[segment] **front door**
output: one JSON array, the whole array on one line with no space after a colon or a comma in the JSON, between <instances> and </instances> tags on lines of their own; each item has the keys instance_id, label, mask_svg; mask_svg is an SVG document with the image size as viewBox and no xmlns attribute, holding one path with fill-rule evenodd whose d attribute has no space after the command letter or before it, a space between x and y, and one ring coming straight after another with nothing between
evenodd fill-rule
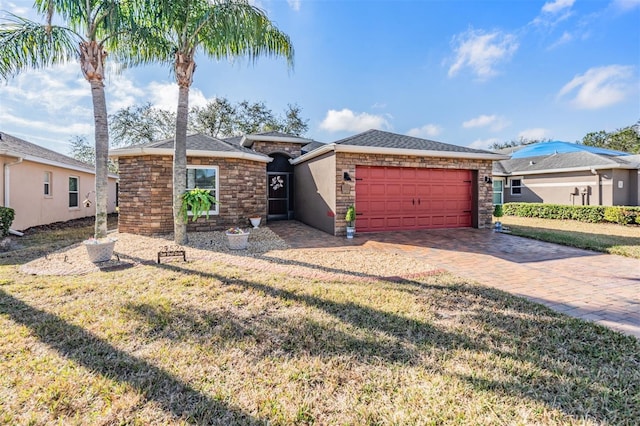
<instances>
[{"instance_id":1,"label":"front door","mask_svg":"<svg viewBox=\"0 0 640 426\"><path fill-rule=\"evenodd\" d=\"M280 173L272 172L267 174L268 182L268 219L289 219L290 193L290 173Z\"/></svg>"}]
</instances>

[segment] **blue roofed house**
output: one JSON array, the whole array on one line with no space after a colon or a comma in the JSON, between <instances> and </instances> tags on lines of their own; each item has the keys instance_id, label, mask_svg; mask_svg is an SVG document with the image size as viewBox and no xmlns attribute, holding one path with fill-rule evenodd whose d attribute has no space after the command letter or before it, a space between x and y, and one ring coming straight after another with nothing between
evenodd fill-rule
<instances>
[{"instance_id":1,"label":"blue roofed house","mask_svg":"<svg viewBox=\"0 0 640 426\"><path fill-rule=\"evenodd\" d=\"M566 142L552 141L501 150L511 158L495 162L493 168L494 204L513 202L532 202L571 205L638 206L640 201L640 155L633 155L624 152Z\"/></svg>"}]
</instances>

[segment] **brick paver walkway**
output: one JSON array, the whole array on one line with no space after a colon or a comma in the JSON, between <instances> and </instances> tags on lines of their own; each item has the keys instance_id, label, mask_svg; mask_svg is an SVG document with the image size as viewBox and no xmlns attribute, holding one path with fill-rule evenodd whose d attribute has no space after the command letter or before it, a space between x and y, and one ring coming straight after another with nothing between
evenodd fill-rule
<instances>
[{"instance_id":1,"label":"brick paver walkway","mask_svg":"<svg viewBox=\"0 0 640 426\"><path fill-rule=\"evenodd\" d=\"M384 233L358 234L352 241L342 237L335 237L295 221L269 222L269 227L294 248L330 248L345 246L400 252L434 266L443 268L457 275L537 302L568 315L592 321L640 338L640 260L599 253L484 230L465 228L457 229L392 232Z\"/></svg>"}]
</instances>

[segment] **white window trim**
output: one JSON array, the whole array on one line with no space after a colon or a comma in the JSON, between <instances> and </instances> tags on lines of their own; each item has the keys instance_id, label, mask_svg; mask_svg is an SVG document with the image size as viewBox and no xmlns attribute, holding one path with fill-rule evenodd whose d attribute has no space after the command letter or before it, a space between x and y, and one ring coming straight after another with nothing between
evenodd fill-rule
<instances>
[{"instance_id":1,"label":"white window trim","mask_svg":"<svg viewBox=\"0 0 640 426\"><path fill-rule=\"evenodd\" d=\"M513 178L509 179L510 183L510 195L513 196L517 197L522 196L522 189L524 188L523 179L522 177L511 177ZM513 180L518 180L520 181L520 185L515 187L520 189L520 193L514 193L513 191L514 189Z\"/></svg>"},{"instance_id":2,"label":"white window trim","mask_svg":"<svg viewBox=\"0 0 640 426\"><path fill-rule=\"evenodd\" d=\"M495 191L495 189L493 189L493 183L492 186L492 196L498 193L500 194L500 198L501 200L500 205L504 205L504 195L506 184L506 179L493 177L493 182L502 182L501 191ZM495 202L494 205L496 205ZM492 200L493 202L493 197Z\"/></svg>"},{"instance_id":3,"label":"white window trim","mask_svg":"<svg viewBox=\"0 0 640 426\"><path fill-rule=\"evenodd\" d=\"M186 169L215 169L215 186L214 197L219 201L219 193L220 189L219 182L219 166L209 165L187 165ZM219 203L215 203L209 211L209 215L219 215ZM193 216L193 212L187 212L188 216ZM189 190L194 188L185 188Z\"/></svg>"},{"instance_id":4,"label":"white window trim","mask_svg":"<svg viewBox=\"0 0 640 426\"><path fill-rule=\"evenodd\" d=\"M78 176L68 176L67 189L67 193L68 195L72 193L72 192L68 187L69 179L76 179L77 183L77 191L74 191L78 194L77 201L78 205L76 206L69 206L69 200L67 196L67 202L69 210L79 210L81 202L79 194L80 194L80 177Z\"/></svg>"},{"instance_id":5,"label":"white window trim","mask_svg":"<svg viewBox=\"0 0 640 426\"><path fill-rule=\"evenodd\" d=\"M43 177L43 189L44 197L47 198L53 198L52 189L53 173L50 171L45 171L44 173L45 175L43 176L47 177L48 175L48 182L45 177L44 179ZM48 192L44 192L44 185L48 185Z\"/></svg>"}]
</instances>

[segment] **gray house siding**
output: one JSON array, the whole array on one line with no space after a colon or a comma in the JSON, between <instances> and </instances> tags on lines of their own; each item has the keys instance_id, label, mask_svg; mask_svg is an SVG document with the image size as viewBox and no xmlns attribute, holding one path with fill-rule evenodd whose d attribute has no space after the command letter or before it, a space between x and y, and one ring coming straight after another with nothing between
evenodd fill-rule
<instances>
[{"instance_id":1,"label":"gray house siding","mask_svg":"<svg viewBox=\"0 0 640 426\"><path fill-rule=\"evenodd\" d=\"M295 218L304 223L333 235L335 231L336 193L336 159L332 152L315 158L295 166L294 178Z\"/></svg>"}]
</instances>

